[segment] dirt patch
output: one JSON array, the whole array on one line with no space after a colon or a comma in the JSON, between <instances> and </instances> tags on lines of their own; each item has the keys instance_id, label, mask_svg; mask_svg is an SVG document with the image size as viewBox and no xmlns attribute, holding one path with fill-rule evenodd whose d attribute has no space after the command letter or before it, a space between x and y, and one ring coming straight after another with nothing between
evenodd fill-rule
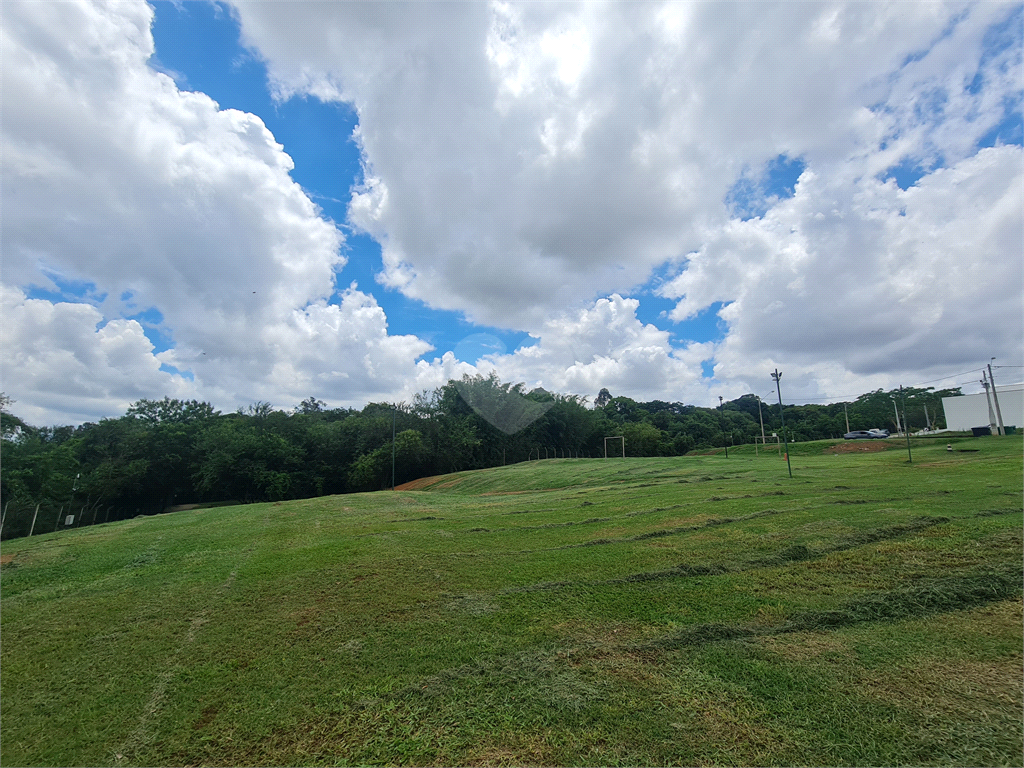
<instances>
[{"instance_id":1,"label":"dirt patch","mask_svg":"<svg viewBox=\"0 0 1024 768\"><path fill-rule=\"evenodd\" d=\"M394 490L420 490L430 486L445 477L445 475L439 476L431 476L417 479L396 486Z\"/></svg>"},{"instance_id":2,"label":"dirt patch","mask_svg":"<svg viewBox=\"0 0 1024 768\"><path fill-rule=\"evenodd\" d=\"M824 454L837 454L861 452L879 452L887 450L890 446L883 441L873 440L869 442L861 441L854 441L837 444L822 450Z\"/></svg>"},{"instance_id":3,"label":"dirt patch","mask_svg":"<svg viewBox=\"0 0 1024 768\"><path fill-rule=\"evenodd\" d=\"M0 556L0 567L5 566L13 562L16 556L15 554L5 554Z\"/></svg>"}]
</instances>

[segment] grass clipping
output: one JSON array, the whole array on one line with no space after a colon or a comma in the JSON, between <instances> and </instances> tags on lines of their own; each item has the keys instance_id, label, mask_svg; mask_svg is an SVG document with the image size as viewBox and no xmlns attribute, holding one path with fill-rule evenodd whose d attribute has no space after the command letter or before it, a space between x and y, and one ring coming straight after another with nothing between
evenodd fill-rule
<instances>
[{"instance_id":1,"label":"grass clipping","mask_svg":"<svg viewBox=\"0 0 1024 768\"><path fill-rule=\"evenodd\" d=\"M1020 567L1008 565L979 572L931 580L908 588L881 592L873 592L848 601L838 609L798 612L783 624L772 627L754 627L705 624L694 626L644 644L640 650L667 650L721 641L805 631L821 631L869 621L893 621L931 614L970 608L991 602L1013 598L1022 594L1022 573Z\"/></svg>"}]
</instances>

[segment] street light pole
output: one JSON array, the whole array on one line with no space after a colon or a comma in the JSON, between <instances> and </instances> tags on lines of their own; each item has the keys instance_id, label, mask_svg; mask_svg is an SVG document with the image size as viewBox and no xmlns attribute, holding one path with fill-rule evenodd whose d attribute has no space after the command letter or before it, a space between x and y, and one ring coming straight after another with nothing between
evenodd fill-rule
<instances>
[{"instance_id":1,"label":"street light pole","mask_svg":"<svg viewBox=\"0 0 1024 768\"><path fill-rule=\"evenodd\" d=\"M998 421L998 435L1005 435L1005 429L1002 417L992 371L991 361L988 365L988 374L992 389L992 395L995 406L996 414ZM991 360L995 360L994 356Z\"/></svg>"},{"instance_id":2,"label":"street light pole","mask_svg":"<svg viewBox=\"0 0 1024 768\"><path fill-rule=\"evenodd\" d=\"M723 401L723 397L719 395L720 403L720 418L724 414ZM725 455L728 459L728 446L725 442L724 437L725 437L723 428L723 444L725 447Z\"/></svg>"},{"instance_id":3,"label":"street light pole","mask_svg":"<svg viewBox=\"0 0 1024 768\"><path fill-rule=\"evenodd\" d=\"M900 385L900 391L903 408L903 412L904 432L906 437L908 453L908 463L912 463L912 459L909 435L909 427L906 416L905 407L905 397L902 385Z\"/></svg>"},{"instance_id":4,"label":"street light pole","mask_svg":"<svg viewBox=\"0 0 1024 768\"><path fill-rule=\"evenodd\" d=\"M792 478L792 473L790 460L788 454L788 443L785 432L783 406L781 396L780 381L782 374L776 369L771 375L776 384L779 402L781 427L785 449L786 460L790 478Z\"/></svg>"},{"instance_id":5,"label":"street light pole","mask_svg":"<svg viewBox=\"0 0 1024 768\"><path fill-rule=\"evenodd\" d=\"M395 458L396 452L395 441L396 429L395 431L397 409L397 405L393 405L393 435L392 468L392 490L395 491Z\"/></svg>"},{"instance_id":6,"label":"street light pole","mask_svg":"<svg viewBox=\"0 0 1024 768\"><path fill-rule=\"evenodd\" d=\"M990 393L990 383L985 377L985 370L983 369L983 376L981 383L985 391L989 417L989 423L990 431L994 434L998 434L998 427L993 409Z\"/></svg>"},{"instance_id":7,"label":"street light pole","mask_svg":"<svg viewBox=\"0 0 1024 768\"><path fill-rule=\"evenodd\" d=\"M758 398L758 419L761 423L761 447L765 447L765 418L761 414L761 395L759 394L753 395ZM754 441L755 450L754 454L757 455L757 440Z\"/></svg>"}]
</instances>

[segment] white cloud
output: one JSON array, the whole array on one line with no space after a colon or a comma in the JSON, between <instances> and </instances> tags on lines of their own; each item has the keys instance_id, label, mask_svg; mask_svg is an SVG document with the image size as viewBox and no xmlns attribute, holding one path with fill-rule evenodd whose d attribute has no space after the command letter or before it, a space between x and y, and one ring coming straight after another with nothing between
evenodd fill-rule
<instances>
[{"instance_id":1,"label":"white cloud","mask_svg":"<svg viewBox=\"0 0 1024 768\"><path fill-rule=\"evenodd\" d=\"M278 96L305 94L354 105L366 176L351 198L350 222L382 243L385 286L491 325L528 330L538 344L471 367L450 355L414 362L431 348L415 336L389 336L385 314L373 297L352 287L331 305L343 237L290 177L293 162L257 116L220 108L204 94L180 92L170 78L150 68L152 9L138 1L111 6L69 3L3 4L3 281L5 308L4 388L43 422L92 417L136 397L193 392L223 409L260 399L287 407L312 394L339 405L411 393L493 364L503 377L593 396L602 386L634 397L709 402L720 393L761 392L769 369L783 367L788 385L807 395L855 393L990 356L1019 357L1021 330L1021 152L1016 146L977 151L977 144L1020 98L1021 40L995 47L985 36L1018 7L1012 4L702 4L438 3L236 4L245 42L265 58ZM676 320L723 301L724 341L675 348L666 332L637 320L637 301L623 297L666 265L671 271L661 293L679 300ZM807 165L794 194L746 223L733 218L725 199L737 179L756 176L782 153ZM55 281L87 283L96 306L27 300L25 290ZM156 354L131 314L157 308L175 349ZM906 192L874 178L896 164L918 164L928 174ZM194 382L159 371L162 362L193 373ZM714 358L715 380L701 378L700 362Z\"/></svg>"},{"instance_id":2,"label":"white cloud","mask_svg":"<svg viewBox=\"0 0 1024 768\"><path fill-rule=\"evenodd\" d=\"M1002 116L1000 95L1013 88L1012 76L987 63L988 87L974 97L964 91L980 60L982 34L1010 8L992 4L964 9L929 4L814 6L803 4L589 5L522 3L465 6L410 4L335 4L302 15L287 5L237 2L244 39L264 56L279 94L307 93L351 102L358 111L368 182L353 198L351 219L383 242L386 283L438 307L461 310L486 323L539 330L545 319L561 309L644 282L656 265L699 247L707 229L728 226L724 194L747 166L759 166L781 153L804 157L816 171L832 176L856 159L856 174L880 171L907 155L957 160ZM941 92L948 94L943 109L921 109Z\"/></svg>"},{"instance_id":3,"label":"white cloud","mask_svg":"<svg viewBox=\"0 0 1024 768\"><path fill-rule=\"evenodd\" d=\"M326 303L335 290L335 271L345 263L339 252L343 237L289 176L293 162L256 115L222 109L205 94L180 91L169 77L150 69L152 9L141 1L110 6L68 2L3 4L3 92L4 284L57 289L55 282L87 284L97 306L9 299L10 346L5 344L5 386L25 413L56 421L116 414L133 397L159 397L187 390L228 409L261 398L286 407L313 393L339 403L356 404L388 394L415 372L414 359L431 347L413 336L388 337L386 317L373 298L350 288L338 307ZM162 314L161 332L174 338L174 349L155 356L138 323L120 319L152 308ZM194 384L158 371L161 361L194 374Z\"/></svg>"},{"instance_id":4,"label":"white cloud","mask_svg":"<svg viewBox=\"0 0 1024 768\"><path fill-rule=\"evenodd\" d=\"M524 381L530 388L541 386L550 391L581 394L593 398L604 386L617 395L628 395L636 399L665 399L691 402L708 400L707 381L701 379L700 363L714 354L714 344L690 344L684 349L673 349L668 333L636 318L639 301L614 294L597 301L590 307L551 318L542 328L534 345L519 348L511 354L486 355L473 366L459 365L447 355L430 363L422 362L425 383L427 370L437 372L446 366L445 375L437 383L469 373L486 373L494 369L504 381Z\"/></svg>"},{"instance_id":5,"label":"white cloud","mask_svg":"<svg viewBox=\"0 0 1024 768\"><path fill-rule=\"evenodd\" d=\"M928 175L906 191L870 177L854 183L832 183L812 173L804 173L793 197L775 206L763 218L733 223L709 235L705 247L690 256L684 270L660 289L664 295L681 299L673 315L678 320L717 302L729 302L720 312L730 329L717 354L716 376L742 378L753 362L773 359L797 366L838 365L856 377L887 373L889 383L898 375L922 376L979 363L993 354L1010 359L1019 356L1021 340L1022 220L1024 180L1019 146L989 148L946 169Z\"/></svg>"},{"instance_id":6,"label":"white cloud","mask_svg":"<svg viewBox=\"0 0 1024 768\"><path fill-rule=\"evenodd\" d=\"M27 299L20 290L0 286L0 310L4 319L0 331L0 367L3 371L3 390L17 400L16 412L29 423L44 424L93 421L125 410L130 403L158 392L164 395L188 399L195 395L188 381L160 370L161 361L139 323L133 320L116 319L104 324L102 314L89 304Z\"/></svg>"},{"instance_id":7,"label":"white cloud","mask_svg":"<svg viewBox=\"0 0 1024 768\"><path fill-rule=\"evenodd\" d=\"M663 292L681 299L677 321L719 300L729 333L716 350L716 386L741 388L754 370L759 380L776 364L803 371L805 393L872 386L998 354L1015 355L1020 345L1020 152L1012 147L977 152L977 144L1020 99L1021 40L998 46L990 38L998 24L1013 28L1014 4L638 4L498 3L486 6L336 4L301 15L293 7L240 0L236 5L245 41L264 58L279 95L303 93L350 102L358 112L367 183L354 194L350 218L383 243L386 283L435 306L460 310L479 321L527 330L542 339L539 346L511 357L506 370L561 386L593 392L601 365L633 391L668 394L698 376L695 360L681 373L667 340L650 347L639 330L612 365L597 356L578 366L556 336L587 344L575 316L600 318L605 306L593 297L631 290L667 261L682 266ZM777 201L762 219L741 223L724 203L731 185L781 155L801 159L807 170L792 199ZM906 193L873 178L898 164L918 165L930 174Z\"/></svg>"}]
</instances>

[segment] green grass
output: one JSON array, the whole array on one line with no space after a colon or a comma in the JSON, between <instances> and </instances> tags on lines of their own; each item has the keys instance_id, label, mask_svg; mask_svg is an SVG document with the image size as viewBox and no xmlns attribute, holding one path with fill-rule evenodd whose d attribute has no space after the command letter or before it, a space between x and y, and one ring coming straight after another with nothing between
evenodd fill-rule
<instances>
[{"instance_id":1,"label":"green grass","mask_svg":"<svg viewBox=\"0 0 1024 768\"><path fill-rule=\"evenodd\" d=\"M904 442L886 441L883 450L832 454L841 441L792 445L793 480L780 457L741 446L725 454L668 459L550 460L424 480L421 489L180 512L3 543L0 609L0 762L6 765L349 765L353 764L550 765L1022 765L1022 440L1015 437L970 439L914 441L914 464L908 464Z\"/></svg>"}]
</instances>

